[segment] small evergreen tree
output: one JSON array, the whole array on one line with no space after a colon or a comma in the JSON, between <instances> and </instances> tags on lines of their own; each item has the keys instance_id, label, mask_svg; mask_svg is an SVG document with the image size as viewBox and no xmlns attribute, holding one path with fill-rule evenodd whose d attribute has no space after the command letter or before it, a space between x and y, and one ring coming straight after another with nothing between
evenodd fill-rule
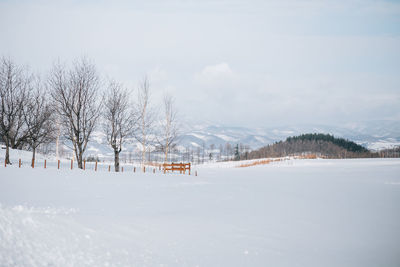
<instances>
[{"instance_id":1,"label":"small evergreen tree","mask_svg":"<svg viewBox=\"0 0 400 267\"><path fill-rule=\"evenodd\" d=\"M234 152L234 160L239 161L240 159L239 146L238 143L235 147Z\"/></svg>"}]
</instances>

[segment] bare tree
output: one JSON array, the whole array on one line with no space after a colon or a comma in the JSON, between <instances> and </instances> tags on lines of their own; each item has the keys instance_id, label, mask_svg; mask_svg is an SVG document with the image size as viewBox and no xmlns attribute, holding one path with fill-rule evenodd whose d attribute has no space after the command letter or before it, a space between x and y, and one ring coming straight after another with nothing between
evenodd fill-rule
<instances>
[{"instance_id":1,"label":"bare tree","mask_svg":"<svg viewBox=\"0 0 400 267\"><path fill-rule=\"evenodd\" d=\"M197 162L197 164L200 164L200 159L201 149L199 145L196 150Z\"/></svg>"},{"instance_id":2,"label":"bare tree","mask_svg":"<svg viewBox=\"0 0 400 267\"><path fill-rule=\"evenodd\" d=\"M213 160L214 158L213 154L215 149L215 144L212 144L208 147L210 147L209 158L209 160Z\"/></svg>"},{"instance_id":3,"label":"bare tree","mask_svg":"<svg viewBox=\"0 0 400 267\"><path fill-rule=\"evenodd\" d=\"M63 127L65 138L72 142L73 148L78 164L79 169L83 167L83 154L86 150L87 144L95 127L100 114L100 109L99 92L100 84L99 77L94 64L90 63L85 57L74 63L73 68L67 71L65 67L59 63L54 65L49 80L49 84L52 89L51 94L52 98L55 102L60 122Z\"/></svg>"},{"instance_id":4,"label":"bare tree","mask_svg":"<svg viewBox=\"0 0 400 267\"><path fill-rule=\"evenodd\" d=\"M130 101L130 97L129 93L121 84L111 80L108 86L108 93L105 100L104 111L103 116L105 121L104 128L107 137L107 141L114 150L114 163L115 171L119 173L120 152L122 151L122 147L127 138L133 135L136 124L136 118L133 105Z\"/></svg>"},{"instance_id":5,"label":"bare tree","mask_svg":"<svg viewBox=\"0 0 400 267\"><path fill-rule=\"evenodd\" d=\"M25 104L22 109L26 125L27 133L27 141L29 145L32 150L32 166L33 166L35 159L36 150L38 146L43 144L47 144L54 140L55 130L55 126L53 122L53 112L54 112L48 99L47 99L42 87L42 84L39 78L36 77L33 90L29 92L27 96L28 100Z\"/></svg>"},{"instance_id":6,"label":"bare tree","mask_svg":"<svg viewBox=\"0 0 400 267\"><path fill-rule=\"evenodd\" d=\"M138 131L134 136L141 145L141 163L143 169L146 158L146 154L150 149L150 145L152 142L154 118L155 115L153 111L150 106L150 90L149 92L150 86L149 81L146 76L141 82L139 86L138 93L138 101L137 105L138 111L138 127L139 127Z\"/></svg>"},{"instance_id":7,"label":"bare tree","mask_svg":"<svg viewBox=\"0 0 400 267\"><path fill-rule=\"evenodd\" d=\"M219 160L221 161L222 160L222 156L224 151L224 148L222 144L220 144L219 147Z\"/></svg>"},{"instance_id":8,"label":"bare tree","mask_svg":"<svg viewBox=\"0 0 400 267\"><path fill-rule=\"evenodd\" d=\"M56 156L57 161L60 157L60 154L62 154L62 147L60 147L60 140L61 130L61 126L59 122L58 118L56 118L56 130L55 132L56 146L55 150Z\"/></svg>"},{"instance_id":9,"label":"bare tree","mask_svg":"<svg viewBox=\"0 0 400 267\"><path fill-rule=\"evenodd\" d=\"M204 141L202 141L202 162L204 165L205 160L206 146Z\"/></svg>"},{"instance_id":10,"label":"bare tree","mask_svg":"<svg viewBox=\"0 0 400 267\"><path fill-rule=\"evenodd\" d=\"M161 137L159 137L157 141L159 145L164 153L164 162L168 162L168 156L170 149L174 147L176 143L178 136L178 126L176 116L177 116L177 112L174 107L174 98L169 95L165 95L163 101L164 106L164 110L163 117L161 121Z\"/></svg>"},{"instance_id":11,"label":"bare tree","mask_svg":"<svg viewBox=\"0 0 400 267\"><path fill-rule=\"evenodd\" d=\"M228 161L232 160L231 159L232 152L232 148L231 144L227 142L225 145L226 159Z\"/></svg>"},{"instance_id":12,"label":"bare tree","mask_svg":"<svg viewBox=\"0 0 400 267\"><path fill-rule=\"evenodd\" d=\"M6 164L10 164L9 151L10 146L14 148L20 147L26 139L26 134L23 116L22 107L24 106L26 99L26 95L31 78L25 69L18 66L8 58L1 58L0 67L0 134L6 145L6 151L5 160Z\"/></svg>"}]
</instances>

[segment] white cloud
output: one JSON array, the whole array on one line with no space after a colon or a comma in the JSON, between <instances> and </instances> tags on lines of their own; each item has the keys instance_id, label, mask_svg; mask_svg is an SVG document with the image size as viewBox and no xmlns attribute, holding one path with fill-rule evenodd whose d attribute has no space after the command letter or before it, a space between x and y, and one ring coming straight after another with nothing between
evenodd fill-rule
<instances>
[{"instance_id":1,"label":"white cloud","mask_svg":"<svg viewBox=\"0 0 400 267\"><path fill-rule=\"evenodd\" d=\"M0 29L0 35L5 41L0 43L0 50L3 55L10 56L20 63L26 64L45 75L54 60L58 58L69 62L83 54L93 58L102 74L123 82L133 91L146 72L150 80L153 100L155 104L159 103L163 93L168 92L176 96L178 108L188 117L195 116L202 120L210 120L237 125L250 124L257 126L263 123L319 122L393 117L400 118L399 108L400 96L398 71L400 67L400 29L395 26L399 20L400 4L393 1L356 0L342 1L295 0L211 1L154 0L143 2L121 0L119 4L93 1L82 3L78 1L61 3L46 0L37 2L29 1L0 1L0 19L4 25Z\"/></svg>"},{"instance_id":2,"label":"white cloud","mask_svg":"<svg viewBox=\"0 0 400 267\"><path fill-rule=\"evenodd\" d=\"M233 73L230 67L227 63L220 63L220 64L209 66L207 66L203 69L202 74L203 75L211 77L226 76L231 76Z\"/></svg>"},{"instance_id":3,"label":"white cloud","mask_svg":"<svg viewBox=\"0 0 400 267\"><path fill-rule=\"evenodd\" d=\"M166 81L168 76L166 71L158 66L149 72L149 78L152 83L155 83L162 82Z\"/></svg>"},{"instance_id":4,"label":"white cloud","mask_svg":"<svg viewBox=\"0 0 400 267\"><path fill-rule=\"evenodd\" d=\"M197 80L201 82L209 84L210 83L218 83L230 80L234 77L234 73L229 65L229 64L223 62L215 65L212 65L204 67L203 70L195 75L196 80Z\"/></svg>"}]
</instances>

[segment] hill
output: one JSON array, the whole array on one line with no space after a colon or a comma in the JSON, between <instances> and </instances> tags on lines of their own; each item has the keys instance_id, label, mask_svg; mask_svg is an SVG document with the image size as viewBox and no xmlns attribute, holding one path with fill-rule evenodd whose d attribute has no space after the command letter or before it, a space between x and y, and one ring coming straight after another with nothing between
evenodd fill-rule
<instances>
[{"instance_id":1,"label":"hill","mask_svg":"<svg viewBox=\"0 0 400 267\"><path fill-rule=\"evenodd\" d=\"M314 133L312 134L304 134L297 136L289 137L284 141L277 142L271 145L265 146L249 153L248 158L253 159L253 158L276 157L303 154L316 154L323 157L332 158L343 158L366 157L372 157L375 155L366 148L352 141L342 138L337 138L329 134Z\"/></svg>"},{"instance_id":2,"label":"hill","mask_svg":"<svg viewBox=\"0 0 400 267\"><path fill-rule=\"evenodd\" d=\"M368 149L352 141L342 138L336 138L332 135L328 134L313 133L315 134L304 134L297 136L293 137L289 137L285 140L288 142L307 141L314 141L319 142L324 141L329 143L330 142L348 151L360 153L368 152Z\"/></svg>"}]
</instances>

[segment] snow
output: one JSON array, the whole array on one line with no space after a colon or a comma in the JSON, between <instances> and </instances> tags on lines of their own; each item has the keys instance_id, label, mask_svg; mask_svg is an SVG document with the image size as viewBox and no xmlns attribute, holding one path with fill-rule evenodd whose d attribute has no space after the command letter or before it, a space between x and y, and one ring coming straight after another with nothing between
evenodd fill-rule
<instances>
[{"instance_id":1,"label":"snow","mask_svg":"<svg viewBox=\"0 0 400 267\"><path fill-rule=\"evenodd\" d=\"M9 166L0 166L0 266L364 266L400 266L400 159L306 160L296 160L290 159L272 164L236 169L237 163L214 163L196 167L200 176L152 173L111 173L103 171L62 170Z\"/></svg>"},{"instance_id":2,"label":"snow","mask_svg":"<svg viewBox=\"0 0 400 267\"><path fill-rule=\"evenodd\" d=\"M400 146L400 142L399 141L394 139L395 138L389 138L385 140L382 140L384 139L375 142L371 142L367 144L368 149L375 151L378 151L384 149L389 149L394 148L398 146Z\"/></svg>"},{"instance_id":3,"label":"snow","mask_svg":"<svg viewBox=\"0 0 400 267\"><path fill-rule=\"evenodd\" d=\"M235 138L222 134L215 134L213 135L227 142L236 142L238 141L237 138Z\"/></svg>"},{"instance_id":4,"label":"snow","mask_svg":"<svg viewBox=\"0 0 400 267\"><path fill-rule=\"evenodd\" d=\"M28 162L30 163L32 159L32 152L23 150L14 149L10 149L9 152L11 162L18 163L19 158L20 159L24 162ZM0 150L0 159L3 164L4 164L5 154L5 149L1 149L3 150ZM44 160L45 158L49 158L49 156L46 157L39 153L36 153L35 159L38 160Z\"/></svg>"},{"instance_id":5,"label":"snow","mask_svg":"<svg viewBox=\"0 0 400 267\"><path fill-rule=\"evenodd\" d=\"M190 142L190 144L194 147L202 147L200 145L194 142Z\"/></svg>"},{"instance_id":6,"label":"snow","mask_svg":"<svg viewBox=\"0 0 400 267\"><path fill-rule=\"evenodd\" d=\"M206 141L207 139L207 137L203 135L195 133L190 133L190 135L195 137L201 140Z\"/></svg>"}]
</instances>

